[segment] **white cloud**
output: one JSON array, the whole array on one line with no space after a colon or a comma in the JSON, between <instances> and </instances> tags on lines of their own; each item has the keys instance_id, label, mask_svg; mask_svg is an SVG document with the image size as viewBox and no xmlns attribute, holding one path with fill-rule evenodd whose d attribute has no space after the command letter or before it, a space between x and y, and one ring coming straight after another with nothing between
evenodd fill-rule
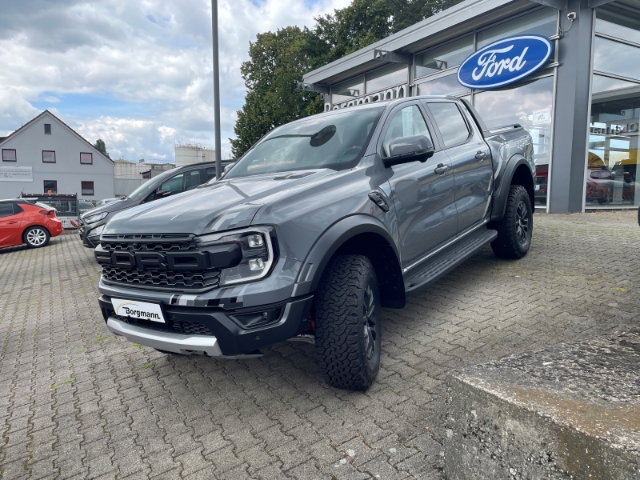
<instances>
[{"instance_id":1,"label":"white cloud","mask_svg":"<svg viewBox=\"0 0 640 480\"><path fill-rule=\"evenodd\" d=\"M98 138L103 138L112 156L173 161L173 142L186 140L213 145L211 13L209 0L182 0L178 2L147 0L136 2L125 0L56 0L32 0L28 2L5 2L0 20L0 64L11 67L0 69L0 135L13 131L38 113L38 107L47 108L53 103L62 119L93 143ZM248 0L220 0L219 6L220 51L223 155L229 155L228 137L232 137L236 111L243 103L245 89L240 73L240 64L248 59L249 42L254 41L258 33L290 25L311 26L315 16L346 6L351 0L323 0L311 5L303 1L262 0L257 5Z\"/></svg>"}]
</instances>

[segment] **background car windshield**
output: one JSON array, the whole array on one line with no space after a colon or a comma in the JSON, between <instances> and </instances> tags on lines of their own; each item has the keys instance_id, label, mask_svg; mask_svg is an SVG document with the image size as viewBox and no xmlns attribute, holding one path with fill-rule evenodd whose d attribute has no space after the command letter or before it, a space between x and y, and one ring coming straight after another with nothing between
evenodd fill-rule
<instances>
[{"instance_id":1,"label":"background car windshield","mask_svg":"<svg viewBox=\"0 0 640 480\"><path fill-rule=\"evenodd\" d=\"M175 173L173 172L175 171L169 170L151 179L144 183L132 192L128 197L132 199L138 199L143 198L149 193L155 189L159 183L158 182Z\"/></svg>"},{"instance_id":2,"label":"background car windshield","mask_svg":"<svg viewBox=\"0 0 640 480\"><path fill-rule=\"evenodd\" d=\"M338 170L353 167L359 158L384 107L365 108L312 117L283 126L275 130L245 154L226 175L225 179L267 173L306 169L327 168Z\"/></svg>"}]
</instances>

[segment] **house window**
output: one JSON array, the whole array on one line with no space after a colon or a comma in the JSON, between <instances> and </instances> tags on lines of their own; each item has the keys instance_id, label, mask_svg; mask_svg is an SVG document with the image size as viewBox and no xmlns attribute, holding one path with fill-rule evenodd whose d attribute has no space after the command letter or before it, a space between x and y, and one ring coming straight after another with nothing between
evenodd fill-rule
<instances>
[{"instance_id":1,"label":"house window","mask_svg":"<svg viewBox=\"0 0 640 480\"><path fill-rule=\"evenodd\" d=\"M56 156L55 151L47 151L43 150L42 153L42 159L43 163L56 163Z\"/></svg>"},{"instance_id":2,"label":"house window","mask_svg":"<svg viewBox=\"0 0 640 480\"><path fill-rule=\"evenodd\" d=\"M2 149L2 161L5 162L15 162L17 161L16 154L16 150L14 149Z\"/></svg>"},{"instance_id":3,"label":"house window","mask_svg":"<svg viewBox=\"0 0 640 480\"><path fill-rule=\"evenodd\" d=\"M51 135L51 124L44 124L44 133L48 135Z\"/></svg>"},{"instance_id":4,"label":"house window","mask_svg":"<svg viewBox=\"0 0 640 480\"><path fill-rule=\"evenodd\" d=\"M53 180L44 180L44 193L47 194L57 194L57 181Z\"/></svg>"},{"instance_id":5,"label":"house window","mask_svg":"<svg viewBox=\"0 0 640 480\"><path fill-rule=\"evenodd\" d=\"M92 157L92 153L82 153L81 151L80 156L80 163L83 164L92 164L93 162Z\"/></svg>"},{"instance_id":6,"label":"house window","mask_svg":"<svg viewBox=\"0 0 640 480\"><path fill-rule=\"evenodd\" d=\"M92 181L82 181L81 184L81 189L82 195L94 196L94 182Z\"/></svg>"}]
</instances>

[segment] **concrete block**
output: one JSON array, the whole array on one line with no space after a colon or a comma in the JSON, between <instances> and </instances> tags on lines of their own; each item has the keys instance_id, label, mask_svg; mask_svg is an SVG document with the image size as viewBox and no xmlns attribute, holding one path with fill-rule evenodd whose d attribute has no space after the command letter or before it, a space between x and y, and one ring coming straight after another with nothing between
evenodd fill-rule
<instances>
[{"instance_id":1,"label":"concrete block","mask_svg":"<svg viewBox=\"0 0 640 480\"><path fill-rule=\"evenodd\" d=\"M449 480L474 479L640 479L640 330L584 342L563 344L538 351L520 354L498 361L451 373L447 378L448 391L445 448L445 471Z\"/></svg>"}]
</instances>

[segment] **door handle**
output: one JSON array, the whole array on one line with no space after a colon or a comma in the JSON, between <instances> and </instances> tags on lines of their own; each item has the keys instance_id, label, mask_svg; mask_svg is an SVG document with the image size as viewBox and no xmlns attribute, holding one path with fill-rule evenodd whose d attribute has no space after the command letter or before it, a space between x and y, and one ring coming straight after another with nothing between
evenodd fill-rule
<instances>
[{"instance_id":1,"label":"door handle","mask_svg":"<svg viewBox=\"0 0 640 480\"><path fill-rule=\"evenodd\" d=\"M486 153L481 151L479 151L475 154L475 158L478 160L481 160L485 158L486 158Z\"/></svg>"},{"instance_id":2,"label":"door handle","mask_svg":"<svg viewBox=\"0 0 640 480\"><path fill-rule=\"evenodd\" d=\"M442 163L441 163L437 165L437 166L434 170L435 173L439 175L443 175L449 168L449 166Z\"/></svg>"}]
</instances>

